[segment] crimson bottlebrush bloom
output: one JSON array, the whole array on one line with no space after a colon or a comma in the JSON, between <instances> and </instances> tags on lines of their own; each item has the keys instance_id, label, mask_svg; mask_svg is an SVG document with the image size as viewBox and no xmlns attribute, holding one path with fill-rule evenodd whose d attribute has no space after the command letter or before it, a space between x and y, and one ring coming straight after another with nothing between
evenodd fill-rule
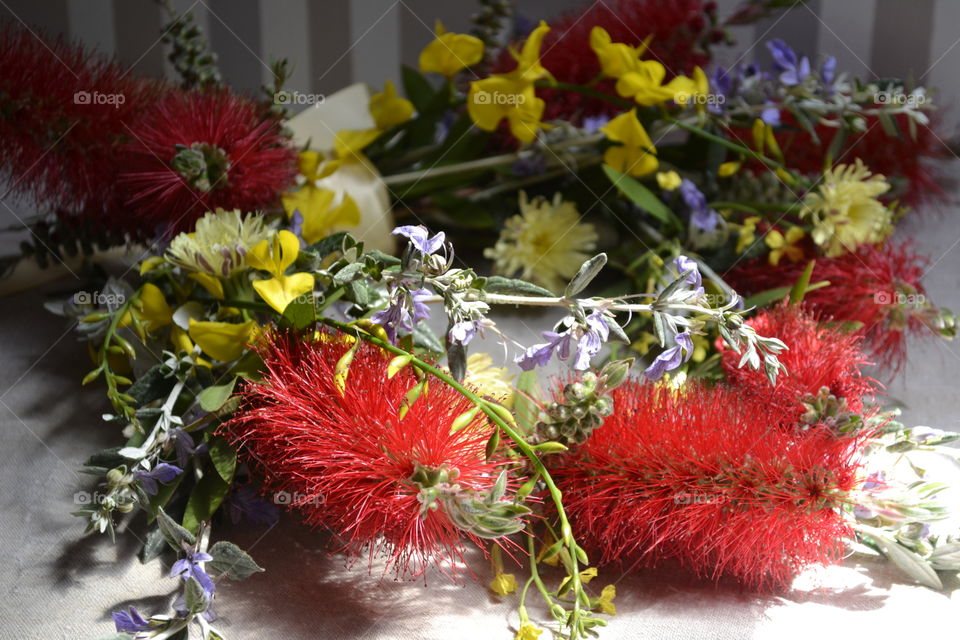
<instances>
[{"instance_id":1,"label":"crimson bottlebrush bloom","mask_svg":"<svg viewBox=\"0 0 960 640\"><path fill-rule=\"evenodd\" d=\"M879 391L876 381L862 373L862 367L869 364L860 346L862 339L859 335L823 324L812 314L797 305L782 304L762 312L748 322L761 335L778 337L789 348L777 356L787 371L777 377L776 385L771 386L764 372L738 366L742 356L728 348L722 341L718 341L718 348L722 355L722 365L728 380L736 387L754 395L759 402L767 404L771 412L781 410L784 424L794 425L805 410L800 400L807 394L816 395L822 387L827 387L834 397L845 400L847 409L858 414L862 411L864 398Z\"/></svg>"},{"instance_id":2,"label":"crimson bottlebrush bloom","mask_svg":"<svg viewBox=\"0 0 960 640\"><path fill-rule=\"evenodd\" d=\"M909 245L888 243L882 246L862 246L855 252L832 258L818 257L811 282L829 281L831 285L806 293L804 305L825 320L843 323L856 323L864 340L864 348L882 366L895 370L902 366L906 355L906 339L908 334L926 334L936 330L942 313L927 298L922 281L926 259L915 253ZM779 266L771 266L762 258L744 264L727 274L728 281L739 291L751 293L792 285L802 274L805 264L782 261Z\"/></svg>"},{"instance_id":3,"label":"crimson bottlebrush bloom","mask_svg":"<svg viewBox=\"0 0 960 640\"><path fill-rule=\"evenodd\" d=\"M705 66L711 59L705 45L711 40L718 40L723 35L712 27L715 3L698 0L615 0L607 2L594 2L584 9L568 12L550 22L551 29L543 41L541 62L558 81L577 84L587 84L595 80L600 73L600 65L589 43L589 33L594 26L601 26L610 34L612 41L637 46L648 36L653 36L645 59L661 61L667 68L668 78L692 72L694 66ZM612 115L621 110L605 101L564 90L539 89L537 94L546 100L545 120L561 118L579 123L584 116ZM509 52L503 52L493 65L493 73L509 72L517 64ZM594 85L595 89L616 95L613 81L606 80Z\"/></svg>"},{"instance_id":4,"label":"crimson bottlebrush bloom","mask_svg":"<svg viewBox=\"0 0 960 640\"><path fill-rule=\"evenodd\" d=\"M267 207L277 202L280 192L292 185L296 174L296 152L281 133L279 122L265 114L255 103L224 90L171 94L151 108L150 112L139 120L132 143L123 150L124 168L120 178L127 202L141 221L169 226L174 232L190 228L198 217L217 208L251 210Z\"/></svg>"},{"instance_id":5,"label":"crimson bottlebrush bloom","mask_svg":"<svg viewBox=\"0 0 960 640\"><path fill-rule=\"evenodd\" d=\"M265 491L284 492L309 524L331 530L350 556L386 554L388 568L403 577L420 577L431 564L452 577L458 575L465 540L480 541L454 524L444 505L421 516L423 494L412 478L418 469L451 470L461 490L487 491L495 482L504 463L485 459L485 449L491 433L483 416L451 435L453 419L475 406L456 391L436 380L402 418L398 412L407 394L418 382L410 366L388 379L386 371L392 355L363 343L354 355L342 395L335 381L336 364L349 348L344 340L325 334L315 340L293 336L273 336L258 348L266 366L263 379L244 388L242 406L225 428L246 459L263 474Z\"/></svg>"},{"instance_id":6,"label":"crimson bottlebrush bloom","mask_svg":"<svg viewBox=\"0 0 960 640\"><path fill-rule=\"evenodd\" d=\"M739 390L724 386L708 387L691 382L678 392L658 385L629 383L613 391L615 411L585 442L567 455L554 458L554 474L580 538L602 564L616 563L628 569L673 558L699 575L716 579L728 575L755 589L783 588L806 566L838 562L851 529L841 510L845 493L856 486L862 440L858 437L838 438L818 426L800 436L772 426L767 408Z\"/></svg>"},{"instance_id":7,"label":"crimson bottlebrush bloom","mask_svg":"<svg viewBox=\"0 0 960 640\"><path fill-rule=\"evenodd\" d=\"M121 65L61 40L42 40L29 31L7 28L0 31L0 94L3 104L0 119L0 151L3 167L15 192L33 199L41 207L61 210L66 215L93 216L102 223L106 219L113 221L118 210L115 189L118 146L128 139L137 119L167 88L157 81L132 78Z\"/></svg>"}]
</instances>

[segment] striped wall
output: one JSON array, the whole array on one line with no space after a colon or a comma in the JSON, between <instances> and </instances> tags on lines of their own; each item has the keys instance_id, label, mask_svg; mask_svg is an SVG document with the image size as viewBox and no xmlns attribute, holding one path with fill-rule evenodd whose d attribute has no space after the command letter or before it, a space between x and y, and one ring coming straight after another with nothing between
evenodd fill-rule
<instances>
[{"instance_id":1,"label":"striped wall","mask_svg":"<svg viewBox=\"0 0 960 640\"><path fill-rule=\"evenodd\" d=\"M236 88L253 92L268 78L270 60L286 57L296 62L289 89L312 93L329 93L355 80L376 84L397 76L400 63L415 64L418 51L430 39L434 20L440 18L451 30L466 30L476 3L463 0L171 0L178 9L193 11L220 56L223 75ZM960 1L950 0L809 0L807 5L748 27L735 28L738 46L718 49L718 60L725 64L767 56L762 41L780 36L805 53L837 55L841 68L866 77L898 75L941 87L940 104L950 104L960 96L960 75L953 72L960 64ZM157 76L172 73L158 39L163 18L159 6L152 0L0 0L0 19L22 23L35 30L74 38L120 59L139 73ZM518 10L529 17L546 17L581 5L584 0L518 0ZM725 15L737 4L737 0L720 0L720 14ZM957 122L959 116L954 112L947 120Z\"/></svg>"}]
</instances>

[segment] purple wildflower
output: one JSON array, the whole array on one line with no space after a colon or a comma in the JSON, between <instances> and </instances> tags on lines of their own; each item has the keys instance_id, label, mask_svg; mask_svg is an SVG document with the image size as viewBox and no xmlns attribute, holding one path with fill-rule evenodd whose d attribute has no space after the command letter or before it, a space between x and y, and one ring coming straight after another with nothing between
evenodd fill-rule
<instances>
[{"instance_id":1,"label":"purple wildflower","mask_svg":"<svg viewBox=\"0 0 960 640\"><path fill-rule=\"evenodd\" d=\"M687 283L696 288L696 292L700 294L704 292L702 285L702 277L699 271L697 262L684 255L679 255L673 262L680 276L687 272L685 280Z\"/></svg>"},{"instance_id":2,"label":"purple wildflower","mask_svg":"<svg viewBox=\"0 0 960 640\"><path fill-rule=\"evenodd\" d=\"M587 116L583 118L582 124L582 128L586 133L591 134L596 133L611 120L608 115L603 114L593 116Z\"/></svg>"},{"instance_id":3,"label":"purple wildflower","mask_svg":"<svg viewBox=\"0 0 960 640\"><path fill-rule=\"evenodd\" d=\"M772 127L780 126L781 122L781 115L780 108L770 101L768 101L764 104L769 105L761 111L760 118L763 122Z\"/></svg>"},{"instance_id":4,"label":"purple wildflower","mask_svg":"<svg viewBox=\"0 0 960 640\"><path fill-rule=\"evenodd\" d=\"M536 154L522 157L512 164L511 170L514 175L520 177L524 177L540 175L546 172L546 162L543 154Z\"/></svg>"},{"instance_id":5,"label":"purple wildflower","mask_svg":"<svg viewBox=\"0 0 960 640\"><path fill-rule=\"evenodd\" d=\"M206 573L201 563L211 561L212 556L204 552L199 552L195 553L188 553L186 558L178 559L171 568L170 577L181 577L185 582L191 578L196 579L206 594L212 594L215 588L213 581L210 576Z\"/></svg>"},{"instance_id":6,"label":"purple wildflower","mask_svg":"<svg viewBox=\"0 0 960 640\"><path fill-rule=\"evenodd\" d=\"M396 343L398 330L412 331L416 325L422 320L429 318L430 314L429 307L422 299L432 296L430 291L424 288L411 291L400 287L395 294L388 308L377 312L371 316L371 320L383 327L392 343Z\"/></svg>"},{"instance_id":7,"label":"purple wildflower","mask_svg":"<svg viewBox=\"0 0 960 640\"><path fill-rule=\"evenodd\" d=\"M822 63L819 74L822 80L825 84L830 85L834 82L837 63L837 59L833 56L829 56Z\"/></svg>"},{"instance_id":8,"label":"purple wildflower","mask_svg":"<svg viewBox=\"0 0 960 640\"><path fill-rule=\"evenodd\" d=\"M810 60L805 56L798 60L796 53L781 39L773 39L765 44L772 55L777 70L781 72L779 78L784 85L793 86L801 83L810 73Z\"/></svg>"},{"instance_id":9,"label":"purple wildflower","mask_svg":"<svg viewBox=\"0 0 960 640\"><path fill-rule=\"evenodd\" d=\"M117 632L123 632L135 634L144 631L150 630L151 626L149 622L132 606L126 611L113 612L111 616L115 625Z\"/></svg>"},{"instance_id":10,"label":"purple wildflower","mask_svg":"<svg viewBox=\"0 0 960 640\"><path fill-rule=\"evenodd\" d=\"M159 463L151 471L135 471L133 475L139 481L145 492L149 495L156 495L159 490L158 483L168 483L184 471L182 469L174 465L166 463Z\"/></svg>"},{"instance_id":11,"label":"purple wildflower","mask_svg":"<svg viewBox=\"0 0 960 640\"><path fill-rule=\"evenodd\" d=\"M449 337L452 342L464 345L467 345L473 338L477 329L477 323L474 321L461 321L454 324L449 331Z\"/></svg>"},{"instance_id":12,"label":"purple wildflower","mask_svg":"<svg viewBox=\"0 0 960 640\"><path fill-rule=\"evenodd\" d=\"M304 218L299 209L295 209L291 217L289 231L299 238L301 248L305 248L307 245L305 241L301 236L304 222Z\"/></svg>"},{"instance_id":13,"label":"purple wildflower","mask_svg":"<svg viewBox=\"0 0 960 640\"><path fill-rule=\"evenodd\" d=\"M648 368L644 370L644 374L649 380L655 381L662 377L667 371L671 371L677 368L684 362L689 360L693 352L693 345L691 336L688 331L675 336L675 346L669 348L660 353L655 360Z\"/></svg>"},{"instance_id":14,"label":"purple wildflower","mask_svg":"<svg viewBox=\"0 0 960 640\"><path fill-rule=\"evenodd\" d=\"M526 372L538 366L545 366L555 352L559 360L567 360L575 347L574 370L585 370L589 368L591 358L598 353L609 336L609 328L601 310L596 310L587 316L585 326L581 327L572 324L563 332L544 331L542 335L546 342L532 345L515 362Z\"/></svg>"},{"instance_id":15,"label":"purple wildflower","mask_svg":"<svg viewBox=\"0 0 960 640\"><path fill-rule=\"evenodd\" d=\"M421 225L409 225L396 227L391 234L405 236L415 248L425 255L432 255L442 247L445 240L445 236L444 232L439 232L431 238L427 228Z\"/></svg>"},{"instance_id":16,"label":"purple wildflower","mask_svg":"<svg viewBox=\"0 0 960 640\"><path fill-rule=\"evenodd\" d=\"M689 209L691 222L699 229L703 231L713 231L716 227L719 221L719 216L716 211L709 208L707 204L706 198L693 182L688 179L684 178L681 182L679 189L680 194L684 202Z\"/></svg>"}]
</instances>

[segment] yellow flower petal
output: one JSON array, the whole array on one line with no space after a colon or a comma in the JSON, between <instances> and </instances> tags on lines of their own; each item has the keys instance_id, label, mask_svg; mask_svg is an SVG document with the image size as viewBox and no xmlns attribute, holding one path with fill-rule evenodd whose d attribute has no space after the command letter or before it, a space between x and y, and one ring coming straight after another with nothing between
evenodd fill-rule
<instances>
[{"instance_id":1,"label":"yellow flower petal","mask_svg":"<svg viewBox=\"0 0 960 640\"><path fill-rule=\"evenodd\" d=\"M370 100L369 109L377 127L381 129L387 129L405 123L413 116L414 106L409 100L398 96L394 83L388 80L385 84L384 91L373 95Z\"/></svg>"},{"instance_id":2,"label":"yellow flower petal","mask_svg":"<svg viewBox=\"0 0 960 640\"><path fill-rule=\"evenodd\" d=\"M724 178L733 176L741 167L741 162L729 161L721 164L718 168L718 177Z\"/></svg>"},{"instance_id":3,"label":"yellow flower petal","mask_svg":"<svg viewBox=\"0 0 960 640\"><path fill-rule=\"evenodd\" d=\"M595 567L591 567L581 572L580 573L580 578L582 583L587 584L594 578L597 577L598 573L597 569Z\"/></svg>"},{"instance_id":4,"label":"yellow flower petal","mask_svg":"<svg viewBox=\"0 0 960 640\"><path fill-rule=\"evenodd\" d=\"M382 132L379 128L359 130L342 130L336 133L334 143L335 152L338 158L345 162L359 161L363 160L363 155L361 151L379 137Z\"/></svg>"},{"instance_id":5,"label":"yellow flower petal","mask_svg":"<svg viewBox=\"0 0 960 640\"><path fill-rule=\"evenodd\" d=\"M502 596L510 594L516 591L517 587L515 576L513 574L501 573L496 575L489 585L490 590L496 594Z\"/></svg>"},{"instance_id":6,"label":"yellow flower petal","mask_svg":"<svg viewBox=\"0 0 960 640\"><path fill-rule=\"evenodd\" d=\"M662 190L669 191L673 191L680 187L682 180L678 173L675 171L669 171L665 172L659 172L656 174L656 178L658 185Z\"/></svg>"},{"instance_id":7,"label":"yellow flower petal","mask_svg":"<svg viewBox=\"0 0 960 640\"><path fill-rule=\"evenodd\" d=\"M153 256L142 261L140 265L140 275L142 276L155 268L166 262L165 256Z\"/></svg>"},{"instance_id":8,"label":"yellow flower petal","mask_svg":"<svg viewBox=\"0 0 960 640\"><path fill-rule=\"evenodd\" d=\"M207 273L201 272L194 272L187 276L198 283L216 299L223 300L225 296L224 293L222 281L218 278Z\"/></svg>"},{"instance_id":9,"label":"yellow flower petal","mask_svg":"<svg viewBox=\"0 0 960 640\"><path fill-rule=\"evenodd\" d=\"M287 276L283 275L265 280L254 281L253 286L262 299L281 315L288 305L300 296L312 290L314 285L314 276L309 273L298 273Z\"/></svg>"},{"instance_id":10,"label":"yellow flower petal","mask_svg":"<svg viewBox=\"0 0 960 640\"><path fill-rule=\"evenodd\" d=\"M257 331L257 324L252 320L241 324L207 321L197 321L191 318L189 322L189 337L206 353L217 360L224 362L228 362L239 358L245 350L247 345L253 341Z\"/></svg>"},{"instance_id":11,"label":"yellow flower petal","mask_svg":"<svg viewBox=\"0 0 960 640\"><path fill-rule=\"evenodd\" d=\"M518 63L517 68L510 74L516 78L529 82L533 82L550 74L540 63L540 50L544 39L550 28L545 21L541 20L537 28L532 31L525 41L517 59Z\"/></svg>"},{"instance_id":12,"label":"yellow flower petal","mask_svg":"<svg viewBox=\"0 0 960 640\"><path fill-rule=\"evenodd\" d=\"M435 27L436 38L421 51L418 62L420 70L425 73L438 73L450 78L463 68L476 64L482 60L484 52L484 42L476 37L471 35L445 32L442 23L438 20Z\"/></svg>"},{"instance_id":13,"label":"yellow flower petal","mask_svg":"<svg viewBox=\"0 0 960 640\"><path fill-rule=\"evenodd\" d=\"M598 606L602 612L611 615L616 615L616 609L613 601L616 596L616 590L614 585L607 585L602 590L599 601Z\"/></svg>"},{"instance_id":14,"label":"yellow flower petal","mask_svg":"<svg viewBox=\"0 0 960 640\"><path fill-rule=\"evenodd\" d=\"M528 622L521 625L521 626L515 636L514 640L538 640L539 636L543 633L543 630Z\"/></svg>"},{"instance_id":15,"label":"yellow flower petal","mask_svg":"<svg viewBox=\"0 0 960 640\"><path fill-rule=\"evenodd\" d=\"M172 311L165 299L163 292L155 285L151 283L146 283L142 286L139 298L140 308L134 311L138 318L144 326L146 331L151 332L169 324L172 320Z\"/></svg>"}]
</instances>

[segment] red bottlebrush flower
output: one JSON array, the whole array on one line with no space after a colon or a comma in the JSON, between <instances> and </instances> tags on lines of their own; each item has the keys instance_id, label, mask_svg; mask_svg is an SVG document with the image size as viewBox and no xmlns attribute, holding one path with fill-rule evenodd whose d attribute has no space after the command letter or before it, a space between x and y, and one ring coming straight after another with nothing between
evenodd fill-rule
<instances>
[{"instance_id":1,"label":"red bottlebrush flower","mask_svg":"<svg viewBox=\"0 0 960 640\"><path fill-rule=\"evenodd\" d=\"M908 244L895 245L888 243L881 247L863 246L858 251L833 258L818 257L812 277L812 282L829 281L830 286L807 292L804 305L824 319L842 323L859 323L858 333L864 336L864 347L880 365L897 371L905 361L907 333L927 333L927 327L934 331L941 312L927 300L922 282L926 260L912 251ZM783 262L774 268L761 258L743 264L725 275L737 290L748 294L794 284L806 266L802 263Z\"/></svg>"},{"instance_id":2,"label":"red bottlebrush flower","mask_svg":"<svg viewBox=\"0 0 960 640\"><path fill-rule=\"evenodd\" d=\"M59 209L66 215L94 216L101 222L117 211L115 189L118 145L129 139L137 117L153 105L165 87L157 81L132 78L120 65L61 40L45 42L31 32L8 28L0 31L0 94L2 101L0 120L0 152L14 192L33 198L39 206Z\"/></svg>"},{"instance_id":3,"label":"red bottlebrush flower","mask_svg":"<svg viewBox=\"0 0 960 640\"><path fill-rule=\"evenodd\" d=\"M600 73L599 63L589 43L589 33L594 26L600 26L607 30L613 41L637 46L648 36L653 36L645 59L660 60L667 68L668 77L691 73L695 66L705 66L711 58L704 45L718 32L713 28L715 4L698 0L615 0L611 2L597 2L584 9L567 12L550 23L551 29L543 42L541 62L558 81L577 84L591 83ZM545 120L561 118L578 122L585 116L611 115L620 110L605 101L562 90L540 89L537 94L546 101ZM511 71L517 63L506 50L494 63L492 71L498 73ZM593 87L616 96L612 81L606 80Z\"/></svg>"},{"instance_id":4,"label":"red bottlebrush flower","mask_svg":"<svg viewBox=\"0 0 960 640\"><path fill-rule=\"evenodd\" d=\"M860 347L862 338L858 335L824 325L812 314L795 305L783 304L761 313L748 323L761 335L780 338L789 348L779 355L779 361L786 366L786 373L779 375L775 386L771 386L764 372L738 366L741 356L719 341L718 347L722 355L722 364L728 380L736 387L748 391L772 411L782 412L783 424L794 426L806 409L799 400L809 393L816 396L821 387L827 387L834 397L845 400L847 410L858 414L862 411L864 396L878 392L877 382L862 373L861 368L868 363Z\"/></svg>"},{"instance_id":5,"label":"red bottlebrush flower","mask_svg":"<svg viewBox=\"0 0 960 640\"><path fill-rule=\"evenodd\" d=\"M417 379L409 367L388 380L386 373L391 355L363 343L354 355L342 396L335 380L335 367L348 348L344 341L325 334L317 340L277 335L263 344L259 351L265 362L265 375L259 383L249 384L243 392L243 406L225 428L244 456L264 474L264 489L294 496L293 506L299 508L308 524L331 529L350 556L388 554L387 567L403 577L420 577L431 564L454 578L459 571L464 539L480 541L455 525L443 502L422 516L424 490L413 479L418 469L431 472L443 471L465 491L489 491L503 464L484 455L490 431L482 417L451 435L451 421L474 405L453 389L438 382L412 404L402 420L398 411Z\"/></svg>"},{"instance_id":6,"label":"red bottlebrush flower","mask_svg":"<svg viewBox=\"0 0 960 640\"><path fill-rule=\"evenodd\" d=\"M138 123L132 143L124 149L124 170L120 177L128 205L133 208L141 221L168 226L174 231L189 228L203 213L218 208L252 210L269 206L277 201L280 192L292 185L296 174L296 153L281 133L279 123L266 115L252 102L224 90L171 94L153 107Z\"/></svg>"},{"instance_id":7,"label":"red bottlebrush flower","mask_svg":"<svg viewBox=\"0 0 960 640\"><path fill-rule=\"evenodd\" d=\"M738 390L726 386L706 387L690 383L680 393L655 385L628 383L613 392L615 411L586 441L568 455L556 458L553 472L582 541L604 563L618 563L628 568L673 558L700 575L716 579L728 575L755 589L785 588L796 574L809 565L839 562L843 549L843 538L853 533L840 510L844 492L855 488L861 438L836 438L827 429L816 427L800 436L771 426L768 411Z\"/></svg>"}]
</instances>

